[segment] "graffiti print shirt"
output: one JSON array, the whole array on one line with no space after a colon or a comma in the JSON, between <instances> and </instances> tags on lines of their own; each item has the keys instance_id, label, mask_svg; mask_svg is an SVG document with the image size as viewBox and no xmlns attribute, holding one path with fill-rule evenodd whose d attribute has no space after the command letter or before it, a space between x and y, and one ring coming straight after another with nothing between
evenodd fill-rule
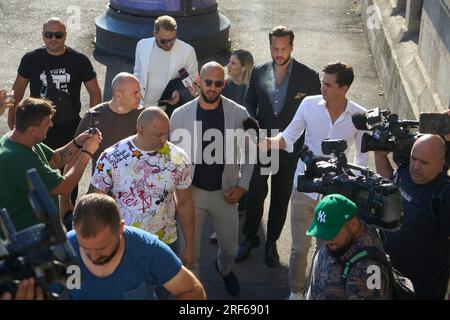
<instances>
[{"instance_id":1,"label":"graffiti print shirt","mask_svg":"<svg viewBox=\"0 0 450 320\"><path fill-rule=\"evenodd\" d=\"M132 136L120 141L103 152L97 162L91 184L98 189L110 193L118 203L121 215L126 224L146 230L158 236L160 240L168 244L172 243L177 239L174 194L175 189L187 189L191 183L189 168L190 161L183 150L168 141L161 150L148 152L141 150L134 145Z\"/></svg>"}]
</instances>

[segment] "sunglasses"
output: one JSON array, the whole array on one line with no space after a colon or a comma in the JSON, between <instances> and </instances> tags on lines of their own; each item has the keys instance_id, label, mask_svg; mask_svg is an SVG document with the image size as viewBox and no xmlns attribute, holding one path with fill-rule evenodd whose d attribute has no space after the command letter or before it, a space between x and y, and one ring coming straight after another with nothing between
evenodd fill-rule
<instances>
[{"instance_id":1,"label":"sunglasses","mask_svg":"<svg viewBox=\"0 0 450 320\"><path fill-rule=\"evenodd\" d=\"M172 38L174 39L159 39L159 43L162 45L173 45L177 38Z\"/></svg>"},{"instance_id":2,"label":"sunglasses","mask_svg":"<svg viewBox=\"0 0 450 320\"><path fill-rule=\"evenodd\" d=\"M63 38L65 33L63 32L45 32L44 34L45 38L50 39L52 39L54 37L57 39L61 39Z\"/></svg>"},{"instance_id":3,"label":"sunglasses","mask_svg":"<svg viewBox=\"0 0 450 320\"><path fill-rule=\"evenodd\" d=\"M209 79L205 79L204 82L207 87L211 87L213 83L214 83L214 84L216 88L220 88L223 87L225 82L221 80L218 80L214 81Z\"/></svg>"}]
</instances>

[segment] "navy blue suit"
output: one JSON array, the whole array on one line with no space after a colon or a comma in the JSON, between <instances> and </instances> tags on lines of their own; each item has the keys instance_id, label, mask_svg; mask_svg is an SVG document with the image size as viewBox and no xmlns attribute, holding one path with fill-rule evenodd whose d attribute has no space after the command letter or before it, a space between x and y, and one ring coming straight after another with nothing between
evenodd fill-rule
<instances>
[{"instance_id":1,"label":"navy blue suit","mask_svg":"<svg viewBox=\"0 0 450 320\"><path fill-rule=\"evenodd\" d=\"M273 79L272 62L256 65L253 70L249 85L245 97L245 106L251 115L257 119L261 129L277 129L282 132L292 120L300 104L305 96L320 94L320 80L317 72L293 59L293 64L284 105L279 114L275 114L267 88L267 79ZM292 189L295 170L299 156L299 149L303 147L304 135L294 145L294 153L288 153L281 149L279 160L279 169L276 174L272 174L271 187L271 197L268 221L267 244L273 244L278 240L285 222L288 205ZM264 208L264 201L268 192L268 187L267 183L268 175L260 175L261 164L259 162L255 167L249 188L247 211L243 231L247 238L254 238L258 231ZM268 130L268 135L276 135Z\"/></svg>"}]
</instances>

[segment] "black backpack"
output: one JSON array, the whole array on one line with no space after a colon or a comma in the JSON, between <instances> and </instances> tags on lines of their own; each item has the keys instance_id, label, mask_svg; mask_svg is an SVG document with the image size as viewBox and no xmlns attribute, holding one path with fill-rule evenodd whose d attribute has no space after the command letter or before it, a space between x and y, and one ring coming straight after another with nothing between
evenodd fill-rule
<instances>
[{"instance_id":1,"label":"black backpack","mask_svg":"<svg viewBox=\"0 0 450 320\"><path fill-rule=\"evenodd\" d=\"M402 275L399 271L392 267L391 263L388 256L380 249L376 247L371 246L369 247L364 247L360 248L357 252L345 262L344 266L344 270L342 274L342 277L345 281L353 265L358 261L362 259L372 259L376 260L380 262L388 269L389 275L389 282L392 286L393 300L411 300L415 298L414 288L412 283L409 279Z\"/></svg>"}]
</instances>

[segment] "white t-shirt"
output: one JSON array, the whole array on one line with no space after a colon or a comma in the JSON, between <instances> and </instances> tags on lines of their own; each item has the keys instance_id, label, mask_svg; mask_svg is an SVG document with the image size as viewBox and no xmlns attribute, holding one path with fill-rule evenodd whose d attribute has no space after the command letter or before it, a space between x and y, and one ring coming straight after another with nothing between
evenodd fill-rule
<instances>
[{"instance_id":1,"label":"white t-shirt","mask_svg":"<svg viewBox=\"0 0 450 320\"><path fill-rule=\"evenodd\" d=\"M169 142L160 150L151 152L141 150L135 146L132 140L133 136L120 141L103 152L97 162L91 184L96 188L105 192L109 192L115 199L118 204L121 216L125 220L125 224L143 229L158 236L160 240L168 244L173 243L177 238L177 224L175 218L175 208L174 193L175 189L187 189L191 183L189 167L190 160L182 149Z\"/></svg>"}]
</instances>

